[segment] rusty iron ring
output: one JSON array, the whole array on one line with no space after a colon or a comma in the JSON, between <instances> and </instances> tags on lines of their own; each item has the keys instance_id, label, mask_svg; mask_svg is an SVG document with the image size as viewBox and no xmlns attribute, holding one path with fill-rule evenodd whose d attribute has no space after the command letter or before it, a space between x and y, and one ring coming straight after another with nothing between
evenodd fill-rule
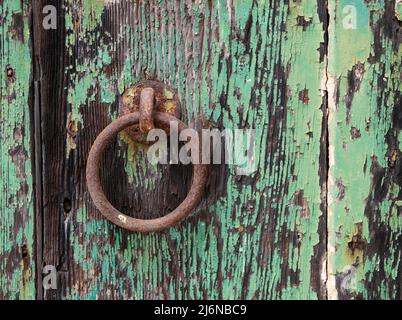
<instances>
[{"instance_id":1,"label":"rusty iron ring","mask_svg":"<svg viewBox=\"0 0 402 320\"><path fill-rule=\"evenodd\" d=\"M137 124L140 116L139 112L133 112L117 119L107 126L99 135L96 139L90 151L87 162L86 173L87 186L91 197L96 207L102 214L106 218L115 224L127 230L138 232L151 232L160 231L176 225L188 216L193 209L198 205L202 197L207 178L207 166L202 164L193 164L193 174L191 186L186 198L174 211L162 217L154 219L138 219L127 216L116 209L109 201L103 191L99 174L101 159L108 144L110 144L119 132L130 126ZM179 132L187 128L185 124L175 117L165 113L155 113L154 118L158 127L162 125L169 126L171 121L177 122Z\"/></svg>"}]
</instances>

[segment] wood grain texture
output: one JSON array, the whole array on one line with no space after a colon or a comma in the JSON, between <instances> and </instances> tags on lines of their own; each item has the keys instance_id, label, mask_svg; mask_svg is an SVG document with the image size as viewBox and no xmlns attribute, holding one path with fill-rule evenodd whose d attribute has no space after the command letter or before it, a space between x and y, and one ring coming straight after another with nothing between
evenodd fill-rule
<instances>
[{"instance_id":1,"label":"wood grain texture","mask_svg":"<svg viewBox=\"0 0 402 320\"><path fill-rule=\"evenodd\" d=\"M45 298L91 299L208 298L252 298L257 299L326 298L325 284L326 200L326 96L323 81L326 66L325 45L326 7L319 2L201 1L68 1L64 3L63 31L57 31L59 37L51 52L43 49L39 59L48 63L49 77L42 78L42 113L44 149L44 264L57 263L59 272L59 289L45 292ZM127 87L145 78L166 82L178 90L183 106L183 119L188 122L207 120L219 128L256 128L257 171L251 176L238 176L232 166L214 166L204 200L196 212L180 226L161 233L145 235L128 233L110 224L95 209L87 192L84 173L89 149L97 134L116 117L119 97ZM166 167L149 165L142 148L121 135L105 154L103 178L105 190L117 208L136 217L155 217L171 211L185 197L192 168L177 166ZM54 35L44 34L41 45L49 47Z\"/></svg>"},{"instance_id":2,"label":"wood grain texture","mask_svg":"<svg viewBox=\"0 0 402 320\"><path fill-rule=\"evenodd\" d=\"M30 90L32 71L30 45L31 35L29 22L31 9L28 1L16 1L0 0L0 135L1 139L0 150L0 299L31 299L35 297L35 288L34 203L32 171L33 167L31 145L30 105L31 101Z\"/></svg>"},{"instance_id":3,"label":"wood grain texture","mask_svg":"<svg viewBox=\"0 0 402 320\"><path fill-rule=\"evenodd\" d=\"M402 299L402 264L401 260L402 238L402 166L401 139L402 117L401 84L402 38L401 25L395 1L356 1L352 3L355 9L355 28L349 29L344 27L346 19L350 18L349 10L344 10L346 5L351 5L350 1L330 1L329 67L328 78L330 115L329 120L329 142L330 168L328 184L329 189L328 234L329 273L328 288L329 297L336 299Z\"/></svg>"},{"instance_id":4,"label":"wood grain texture","mask_svg":"<svg viewBox=\"0 0 402 320\"><path fill-rule=\"evenodd\" d=\"M43 29L43 7L49 3L45 1L39 0L32 2L34 39L33 46L33 56L35 68L35 80L39 92L37 93L38 107L36 118L38 122L36 134L41 141L41 151L37 147L36 156L42 160L39 170L42 187L40 193L41 197L36 214L38 222L36 231L37 237L37 246L41 248L41 252L38 252L37 263L42 268L47 265L55 266L59 275L63 275L64 270L63 261L66 247L64 235L64 212L69 210L70 175L69 171L65 170L67 161L65 156L66 142L68 129L66 125L66 102L62 100L65 94L64 81L66 72L63 61L65 56L64 32L64 12L61 1L52 3L56 7L57 15L57 29ZM41 275L37 279L39 289L37 293L38 300L43 297ZM69 170L75 170L71 166Z\"/></svg>"},{"instance_id":5,"label":"wood grain texture","mask_svg":"<svg viewBox=\"0 0 402 320\"><path fill-rule=\"evenodd\" d=\"M57 30L44 30L42 24L45 0L26 1L0 0L0 137L0 299L269 299L402 299L402 196L401 7L396 1L340 0L273 0L267 1L213 0L63 0L51 1L57 10ZM91 145L101 130L117 117L119 98L126 88L144 79L163 81L176 89L182 102L182 120L192 126L207 124L220 129L255 128L256 171L247 177L238 175L233 165L212 165L205 197L196 211L181 225L164 232L145 235L127 232L107 222L95 208L88 194L85 178L86 161ZM108 198L121 211L137 218L158 217L171 211L185 198L191 178L191 166L151 166L146 157L147 148L132 142L123 132L108 149L103 162L102 181ZM42 268L45 264L57 266L57 289L42 291Z\"/></svg>"}]
</instances>

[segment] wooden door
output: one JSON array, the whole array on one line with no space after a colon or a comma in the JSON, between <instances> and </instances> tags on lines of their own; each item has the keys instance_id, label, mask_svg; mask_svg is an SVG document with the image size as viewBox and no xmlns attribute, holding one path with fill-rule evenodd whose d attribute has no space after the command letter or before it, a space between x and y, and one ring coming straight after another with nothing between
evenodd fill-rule
<instances>
[{"instance_id":1,"label":"wooden door","mask_svg":"<svg viewBox=\"0 0 402 320\"><path fill-rule=\"evenodd\" d=\"M46 0L0 0L0 75L1 87L0 131L1 141L0 164L0 299L356 299L367 298L400 299L402 278L402 175L401 30L401 1L326 0L308 1L217 0L213 1L58 0L50 2L56 12L56 28L44 28L44 19L53 12ZM189 218L173 229L151 234L131 233L111 224L95 209L86 187L85 171L88 153L97 135L117 117L119 98L125 89L143 79L157 80L172 86L180 95L183 122L190 123L204 119L217 128L255 128L257 172L248 176L238 176L231 165L212 165L203 201ZM185 197L191 177L191 166L152 166L146 159L146 149L122 134L106 151L102 172L103 186L111 202L120 210L135 217L148 218L164 215L176 207ZM57 272L57 287L44 289L43 280L45 266L53 266Z\"/></svg>"}]
</instances>

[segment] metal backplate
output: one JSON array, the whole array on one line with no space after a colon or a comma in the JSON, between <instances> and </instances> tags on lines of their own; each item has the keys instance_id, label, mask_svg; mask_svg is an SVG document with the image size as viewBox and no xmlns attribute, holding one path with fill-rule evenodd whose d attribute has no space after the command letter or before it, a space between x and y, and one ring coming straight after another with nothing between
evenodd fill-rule
<instances>
[{"instance_id":1,"label":"metal backplate","mask_svg":"<svg viewBox=\"0 0 402 320\"><path fill-rule=\"evenodd\" d=\"M140 82L126 90L120 99L119 108L119 117L130 113L139 111L141 91L145 88L149 87L153 89L155 98L154 105L154 112L167 113L179 119L181 114L181 105L177 93L169 86L163 83L156 81L146 80ZM140 132L139 125L135 125L126 129L125 131L130 138L140 143L149 144L146 140L146 134ZM164 128L159 128L165 130L168 134L169 130L169 127Z\"/></svg>"}]
</instances>

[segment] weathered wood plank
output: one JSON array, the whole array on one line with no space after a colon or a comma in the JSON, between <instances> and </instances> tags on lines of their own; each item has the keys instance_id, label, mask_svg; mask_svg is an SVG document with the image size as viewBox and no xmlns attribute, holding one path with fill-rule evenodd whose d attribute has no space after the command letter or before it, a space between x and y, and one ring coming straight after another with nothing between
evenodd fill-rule
<instances>
[{"instance_id":1,"label":"weathered wood plank","mask_svg":"<svg viewBox=\"0 0 402 320\"><path fill-rule=\"evenodd\" d=\"M35 286L34 205L32 172L33 168L31 152L30 115L31 110L30 88L32 73L30 46L30 24L31 8L30 1L18 1L0 0L0 135L1 139L0 152L0 299L35 299Z\"/></svg>"},{"instance_id":2,"label":"weathered wood plank","mask_svg":"<svg viewBox=\"0 0 402 320\"><path fill-rule=\"evenodd\" d=\"M44 263L57 263L59 271L59 289L45 294L46 298L254 298L260 299L325 298L326 238L326 87L326 1L146 1L89 1L66 0L63 31L59 31L54 51L39 58L44 61L49 58L45 88L42 92L44 149ZM206 196L198 210L181 226L162 233L146 235L127 233L105 221L95 209L87 193L84 173L88 151L97 134L116 117L118 97L130 85L145 78L163 81L178 89L182 102L184 118L189 121L201 116L221 128L256 127L257 172L249 177L237 176L233 167L217 166L213 168ZM122 135L105 155L104 187L114 205L125 212L137 217L150 217L164 214L174 208L185 196L190 175L189 167L152 167L147 161L143 150ZM41 42L46 49L54 36L45 33Z\"/></svg>"},{"instance_id":3,"label":"weathered wood plank","mask_svg":"<svg viewBox=\"0 0 402 320\"><path fill-rule=\"evenodd\" d=\"M402 264L401 260L402 238L402 147L401 130L402 126L401 77L402 46L401 21L394 1L330 1L330 26L328 86L329 90L329 142L330 168L328 185L329 189L329 236L328 293L330 298L349 299L361 298L382 299L402 299Z\"/></svg>"},{"instance_id":4,"label":"weathered wood plank","mask_svg":"<svg viewBox=\"0 0 402 320\"><path fill-rule=\"evenodd\" d=\"M66 247L64 236L64 213L69 207L70 181L68 172L64 171L67 130L66 125L66 103L63 99L65 94L64 81L66 74L64 67L65 48L64 37L64 11L62 7L62 1L55 1L51 3L56 8L56 29L43 29L44 14L42 9L49 4L47 0L38 0L33 2L33 15L34 49L33 54L35 69L35 79L38 84L39 92L36 93L39 106L38 124L40 128L39 137L42 143L41 150L37 149L37 156L41 158L41 166L37 170L40 175L42 185L41 192L43 201L37 209L37 215L41 222L37 227L38 245L42 250L38 253L37 262L42 266L55 266L61 276L65 270L63 263ZM38 285L41 289L38 293L38 298L42 298L43 292L40 278L38 278ZM50 298L52 291L48 291L46 298Z\"/></svg>"},{"instance_id":5,"label":"weathered wood plank","mask_svg":"<svg viewBox=\"0 0 402 320\"><path fill-rule=\"evenodd\" d=\"M62 1L54 1L58 14L58 29L45 31L42 26L44 0L33 2L33 52L30 48L31 5L24 1L0 1L0 78L1 82L0 131L2 142L0 181L0 298L41 298L43 292L35 290L35 248L38 265L57 265L59 289L45 292L47 298L317 298L333 298L401 298L402 193L401 150L402 105L400 95L401 46L400 13L394 2L354 1L309 1L260 3L256 1L211 1L206 4L189 1L65 1L66 11L62 8ZM177 87L182 100L185 121L204 118L221 128L257 128L257 171L249 177L238 176L232 166L213 166L205 199L196 212L181 226L160 234L142 235L128 233L108 224L95 209L87 193L84 174L87 154L96 135L116 117L118 96L129 86L141 79L158 79ZM185 197L190 177L190 167L152 167L145 158L145 150L121 135L105 156L103 178L108 196L118 208L137 217L156 217L171 210ZM37 207L36 249L35 247L33 190L35 186L32 173L35 150L36 154ZM34 125L37 140L44 145L33 150L31 132ZM36 90L30 91L33 76ZM327 177L327 156L331 170ZM36 284L41 285L39 269Z\"/></svg>"}]
</instances>

